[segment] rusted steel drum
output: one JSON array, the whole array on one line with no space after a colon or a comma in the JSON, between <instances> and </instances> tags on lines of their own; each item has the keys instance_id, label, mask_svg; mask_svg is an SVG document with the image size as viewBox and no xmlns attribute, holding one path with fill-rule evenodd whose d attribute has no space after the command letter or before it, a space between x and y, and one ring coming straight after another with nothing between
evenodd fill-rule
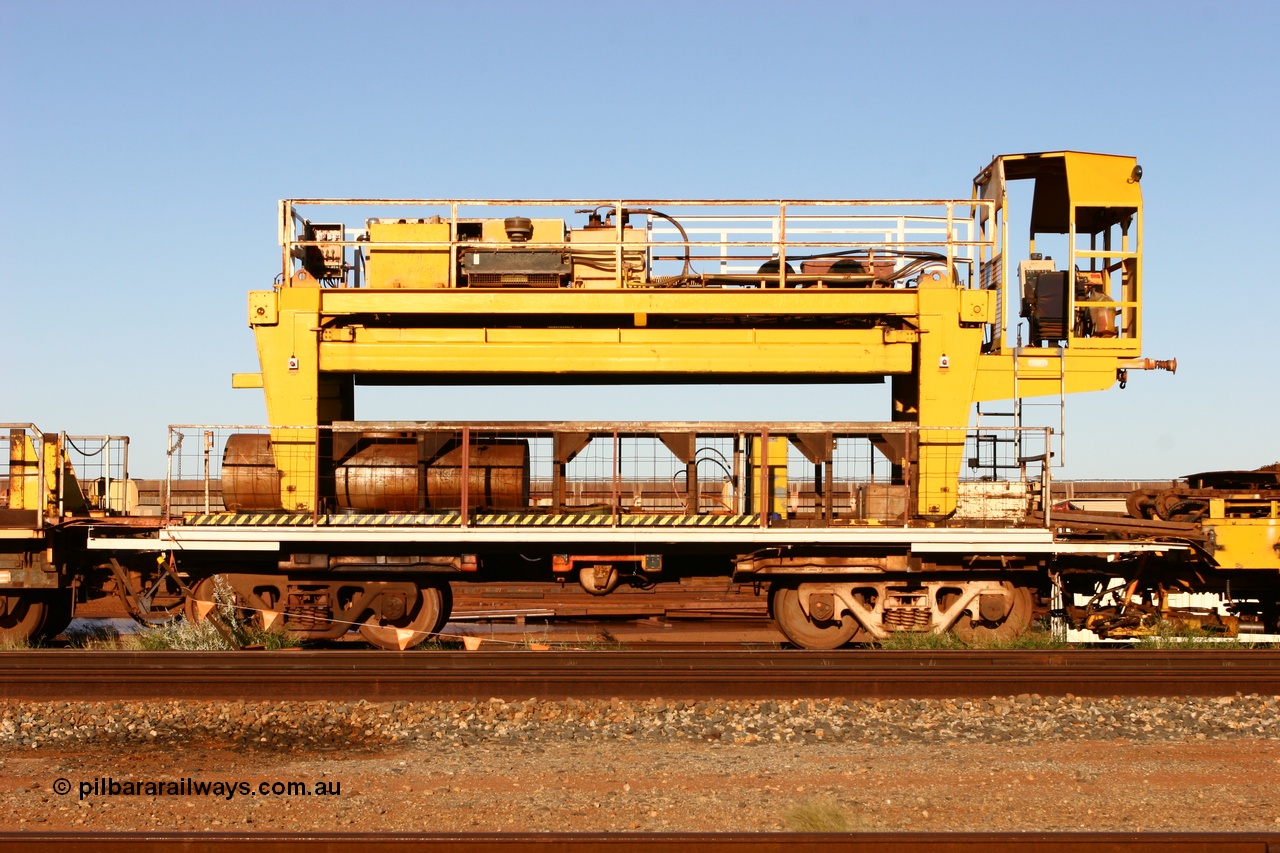
<instances>
[{"instance_id":1,"label":"rusted steel drum","mask_svg":"<svg viewBox=\"0 0 1280 853\"><path fill-rule=\"evenodd\" d=\"M420 508L418 445L415 436L398 433L367 433L360 437L352 451L335 460L336 499L338 507L344 509L389 512L412 512Z\"/></svg>"},{"instance_id":2,"label":"rusted steel drum","mask_svg":"<svg viewBox=\"0 0 1280 853\"><path fill-rule=\"evenodd\" d=\"M280 496L281 474L275 463L269 434L237 433L227 437L222 460L221 490L224 506L231 511L268 511L281 509Z\"/></svg>"},{"instance_id":3,"label":"rusted steel drum","mask_svg":"<svg viewBox=\"0 0 1280 853\"><path fill-rule=\"evenodd\" d=\"M523 440L489 440L470 446L468 488L468 504L473 509L526 510L529 503L530 464L528 442ZM463 449L459 446L442 455L427 468L426 505L428 509L460 509L462 500L461 490Z\"/></svg>"}]
</instances>

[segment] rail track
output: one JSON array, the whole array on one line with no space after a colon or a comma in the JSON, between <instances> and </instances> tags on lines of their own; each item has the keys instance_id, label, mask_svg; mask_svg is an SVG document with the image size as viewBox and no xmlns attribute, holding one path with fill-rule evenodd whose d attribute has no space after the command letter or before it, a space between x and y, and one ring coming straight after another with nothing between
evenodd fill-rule
<instances>
[{"instance_id":1,"label":"rail track","mask_svg":"<svg viewBox=\"0 0 1280 853\"><path fill-rule=\"evenodd\" d=\"M362 833L58 833L0 833L0 848L17 850L110 851L165 849L296 851L310 853L358 848L376 851L469 851L477 849L506 849L545 853L607 848L622 851L746 850L755 853L819 851L872 851L880 853L926 849L940 853L1003 853L1007 851L1050 850L1082 853L1195 851L1203 853L1272 853L1280 850L1280 833L1139 833L1125 832L859 833L514 833L384 834Z\"/></svg>"},{"instance_id":2,"label":"rail track","mask_svg":"<svg viewBox=\"0 0 1280 853\"><path fill-rule=\"evenodd\" d=\"M613 698L727 699L988 697L998 695L1160 696L1280 695L1280 650L1185 651L1101 650L1037 651L691 651L501 651L388 653L375 651L199 652L101 652L21 651L0 653L0 699L16 700L229 699L292 700L420 700Z\"/></svg>"}]
</instances>

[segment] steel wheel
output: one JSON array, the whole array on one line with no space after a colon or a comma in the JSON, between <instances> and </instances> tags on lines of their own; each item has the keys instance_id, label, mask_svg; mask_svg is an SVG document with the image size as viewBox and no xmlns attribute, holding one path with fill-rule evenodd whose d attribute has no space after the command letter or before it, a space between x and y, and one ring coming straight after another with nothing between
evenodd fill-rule
<instances>
[{"instance_id":1,"label":"steel wheel","mask_svg":"<svg viewBox=\"0 0 1280 853\"><path fill-rule=\"evenodd\" d=\"M451 615L453 600L453 596L451 586L448 582L444 582L437 588L441 596L441 601L440 612L434 625L431 629L432 634L438 635L447 623Z\"/></svg>"},{"instance_id":2,"label":"steel wheel","mask_svg":"<svg viewBox=\"0 0 1280 853\"><path fill-rule=\"evenodd\" d=\"M190 587L192 595L184 601L183 610L186 620L194 624L200 620L195 601L214 601L216 605L221 605L216 599L221 581L223 590L230 594L235 607L235 618L242 624L259 630L263 630L263 617L250 601L246 601L233 587L229 578L224 575L214 575L205 578ZM278 592L271 589L261 591L261 605L274 610L277 600ZM271 630L276 631L283 631L283 618Z\"/></svg>"},{"instance_id":3,"label":"steel wheel","mask_svg":"<svg viewBox=\"0 0 1280 853\"><path fill-rule=\"evenodd\" d=\"M597 575L597 565L587 565L579 569L579 582L583 589L588 593L595 596L603 596L613 591L618 585L620 581L620 574L616 566L601 566L601 571Z\"/></svg>"},{"instance_id":4,"label":"steel wheel","mask_svg":"<svg viewBox=\"0 0 1280 853\"><path fill-rule=\"evenodd\" d=\"M835 649L848 643L857 632L859 625L852 615L844 612L838 620L816 621L803 611L800 601L799 589L795 587L774 585L770 591L770 610L777 625L792 643L801 648L819 650Z\"/></svg>"},{"instance_id":5,"label":"steel wheel","mask_svg":"<svg viewBox=\"0 0 1280 853\"><path fill-rule=\"evenodd\" d=\"M0 596L0 603L3 611L0 615L0 642L21 643L28 641L38 634L46 622L49 614L47 602L28 592L27 594L11 594Z\"/></svg>"},{"instance_id":6,"label":"steel wheel","mask_svg":"<svg viewBox=\"0 0 1280 853\"><path fill-rule=\"evenodd\" d=\"M183 607L184 615L187 621L193 624L202 621L196 606L196 601L215 602L215 611L221 604L215 597L219 590L219 580L223 579L225 589L230 589L229 583L220 575L214 575L205 578L190 586L191 596L185 599ZM247 621L258 615L249 611L237 610L237 615L243 621ZM240 597L232 593L235 604L240 604Z\"/></svg>"},{"instance_id":7,"label":"steel wheel","mask_svg":"<svg viewBox=\"0 0 1280 853\"><path fill-rule=\"evenodd\" d=\"M378 614L371 615L359 628L361 635L371 644L378 648L395 651L417 646L439 630L448 618L451 593L445 593L438 585L419 586L417 600L404 615L394 619L387 619ZM400 634L404 630L413 631L413 635L402 642Z\"/></svg>"},{"instance_id":8,"label":"steel wheel","mask_svg":"<svg viewBox=\"0 0 1280 853\"><path fill-rule=\"evenodd\" d=\"M184 617L188 623L195 624L199 622L201 618L196 606L196 601L214 601L214 576L210 576L190 586L191 596L184 600Z\"/></svg>"},{"instance_id":9,"label":"steel wheel","mask_svg":"<svg viewBox=\"0 0 1280 853\"><path fill-rule=\"evenodd\" d=\"M1013 599L1008 613L998 620L973 620L969 614L962 614L951 630L964 642L1007 641L1016 638L1030 625L1033 609L1031 590L1025 587L1016 587L1011 584L1001 584Z\"/></svg>"},{"instance_id":10,"label":"steel wheel","mask_svg":"<svg viewBox=\"0 0 1280 853\"><path fill-rule=\"evenodd\" d=\"M38 629L38 636L50 640L65 631L72 619L74 606L70 589L54 591L45 602L46 614L42 624Z\"/></svg>"},{"instance_id":11,"label":"steel wheel","mask_svg":"<svg viewBox=\"0 0 1280 853\"><path fill-rule=\"evenodd\" d=\"M183 593L174 580L165 573L153 578L150 572L141 570L135 566L122 566L114 557L111 561L115 574L116 592L131 618L143 627L154 627L170 623L182 613L185 600Z\"/></svg>"},{"instance_id":12,"label":"steel wheel","mask_svg":"<svg viewBox=\"0 0 1280 853\"><path fill-rule=\"evenodd\" d=\"M140 614L129 608L129 615L136 623L144 627L159 627L173 622L184 610L185 598L180 597L167 600L162 604L153 604L152 608L145 614Z\"/></svg>"}]
</instances>

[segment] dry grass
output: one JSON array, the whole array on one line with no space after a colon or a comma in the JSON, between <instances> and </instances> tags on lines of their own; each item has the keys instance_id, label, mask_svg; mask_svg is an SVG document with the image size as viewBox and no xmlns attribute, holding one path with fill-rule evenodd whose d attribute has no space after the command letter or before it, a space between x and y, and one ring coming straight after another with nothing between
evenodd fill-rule
<instances>
[{"instance_id":1,"label":"dry grass","mask_svg":"<svg viewBox=\"0 0 1280 853\"><path fill-rule=\"evenodd\" d=\"M40 645L27 638L13 637L0 637L0 651L23 651L41 647Z\"/></svg>"},{"instance_id":2,"label":"dry grass","mask_svg":"<svg viewBox=\"0 0 1280 853\"><path fill-rule=\"evenodd\" d=\"M851 816L837 803L829 799L803 801L788 809L783 818L785 825L793 832L849 832L865 830L869 828L866 821L858 815Z\"/></svg>"},{"instance_id":3,"label":"dry grass","mask_svg":"<svg viewBox=\"0 0 1280 853\"><path fill-rule=\"evenodd\" d=\"M930 632L923 633L907 632L894 633L876 645L880 648L898 650L951 650L974 649L994 650L1009 649L1057 649L1070 647L1066 641L1055 638L1047 626L1035 624L1018 636L1007 640L984 639L978 638L967 643L951 632L938 634Z\"/></svg>"},{"instance_id":4,"label":"dry grass","mask_svg":"<svg viewBox=\"0 0 1280 853\"><path fill-rule=\"evenodd\" d=\"M245 615L236 607L234 591L220 577L215 586L214 601L216 606L210 616L197 623L190 622L183 616L167 624L152 628L131 636L130 645L137 643L136 648L147 651L179 650L184 651L227 650L234 648L215 622L215 617L231 636L236 646L260 646L270 651L298 646L299 640L286 632L264 630L253 624L252 615Z\"/></svg>"},{"instance_id":5,"label":"dry grass","mask_svg":"<svg viewBox=\"0 0 1280 853\"><path fill-rule=\"evenodd\" d=\"M1168 622L1161 622L1153 635L1147 636L1136 641L1135 647L1141 649L1196 650L1220 650L1246 648L1267 648L1273 644L1252 642L1246 637L1225 637L1219 634L1191 628Z\"/></svg>"},{"instance_id":6,"label":"dry grass","mask_svg":"<svg viewBox=\"0 0 1280 853\"><path fill-rule=\"evenodd\" d=\"M111 626L94 626L67 630L63 635L72 648L90 650L103 651L129 649L132 640L135 635L123 635L115 628Z\"/></svg>"}]
</instances>

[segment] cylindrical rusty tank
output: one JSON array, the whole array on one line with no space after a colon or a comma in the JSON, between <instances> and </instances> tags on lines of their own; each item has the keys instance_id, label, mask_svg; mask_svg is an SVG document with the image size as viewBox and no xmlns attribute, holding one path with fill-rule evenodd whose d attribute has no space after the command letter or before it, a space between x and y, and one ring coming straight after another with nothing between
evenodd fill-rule
<instances>
[{"instance_id":1,"label":"cylindrical rusty tank","mask_svg":"<svg viewBox=\"0 0 1280 853\"><path fill-rule=\"evenodd\" d=\"M334 443L333 496L339 509L369 512L411 512L423 510L458 510L461 505L462 447L455 446L429 463L422 462L419 437L411 432L368 432ZM476 442L470 446L468 502L473 510L524 510L528 507L530 471L529 448L526 440L502 439ZM270 435L242 433L228 437L222 462L222 490L224 506L231 511L280 511L281 474L274 458Z\"/></svg>"},{"instance_id":2,"label":"cylindrical rusty tank","mask_svg":"<svg viewBox=\"0 0 1280 853\"><path fill-rule=\"evenodd\" d=\"M334 461L337 507L345 509L392 512L413 512L420 507L418 440L410 433L370 433L360 435L352 449Z\"/></svg>"},{"instance_id":3,"label":"cylindrical rusty tank","mask_svg":"<svg viewBox=\"0 0 1280 853\"><path fill-rule=\"evenodd\" d=\"M473 509L508 510L526 510L529 502L530 463L528 442L524 440L485 440L471 445L468 463L468 504ZM457 509L461 507L461 496L463 448L459 446L443 454L426 469L425 506L430 509Z\"/></svg>"},{"instance_id":4,"label":"cylindrical rusty tank","mask_svg":"<svg viewBox=\"0 0 1280 853\"><path fill-rule=\"evenodd\" d=\"M334 466L336 502L340 509L389 512L409 512L423 510L458 510L461 505L461 477L462 447L454 446L428 463L422 459L422 446L414 433L392 432L369 432L359 436L349 450L338 454ZM487 440L472 444L470 448L468 502L472 509L522 510L528 507L530 470L528 442L523 440Z\"/></svg>"},{"instance_id":5,"label":"cylindrical rusty tank","mask_svg":"<svg viewBox=\"0 0 1280 853\"><path fill-rule=\"evenodd\" d=\"M281 475L275 463L269 434L237 433L229 436L225 445L222 462L221 487L223 502L227 509L233 511L260 511L281 510L280 485Z\"/></svg>"}]
</instances>

